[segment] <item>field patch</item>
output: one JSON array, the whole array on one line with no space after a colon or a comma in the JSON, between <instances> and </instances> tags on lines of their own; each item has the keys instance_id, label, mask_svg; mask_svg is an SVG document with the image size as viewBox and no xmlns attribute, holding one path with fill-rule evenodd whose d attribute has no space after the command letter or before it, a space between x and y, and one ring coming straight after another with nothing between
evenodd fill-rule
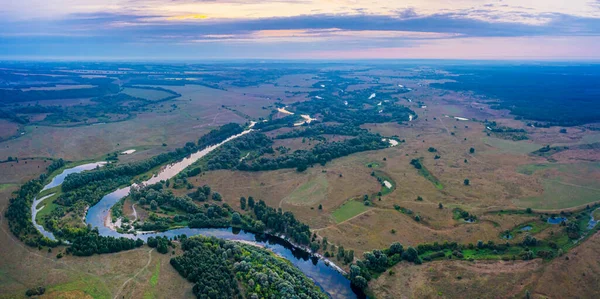
<instances>
[{"instance_id":1,"label":"field patch","mask_svg":"<svg viewBox=\"0 0 600 299\"><path fill-rule=\"evenodd\" d=\"M538 177L544 190L541 195L514 200L515 204L522 207L528 207L542 209L560 209L583 205L600 200L600 163L580 163L578 164L533 164L521 166L516 170L520 173Z\"/></svg>"},{"instance_id":2,"label":"field patch","mask_svg":"<svg viewBox=\"0 0 600 299\"><path fill-rule=\"evenodd\" d=\"M496 149L501 152L508 153L523 154L527 154L537 150L544 146L528 141L514 141L497 138L491 137L483 137L482 139L483 143L492 147Z\"/></svg>"},{"instance_id":3,"label":"field patch","mask_svg":"<svg viewBox=\"0 0 600 299\"><path fill-rule=\"evenodd\" d=\"M600 200L600 189L593 189L582 186L569 185L560 181L544 179L542 183L544 190L542 196L537 196L514 200L514 202L517 206L541 209L560 209L574 207L583 205Z\"/></svg>"},{"instance_id":4,"label":"field patch","mask_svg":"<svg viewBox=\"0 0 600 299\"><path fill-rule=\"evenodd\" d=\"M316 176L305 183L296 188L293 192L284 199L284 201L291 204L302 205L312 205L325 199L329 185L329 183L325 174L321 173Z\"/></svg>"},{"instance_id":5,"label":"field patch","mask_svg":"<svg viewBox=\"0 0 600 299\"><path fill-rule=\"evenodd\" d=\"M173 95L169 93L164 91L151 89L145 89L139 88L127 87L123 89L122 93L135 97L142 98L151 101L158 101L166 98L171 96Z\"/></svg>"},{"instance_id":6,"label":"field patch","mask_svg":"<svg viewBox=\"0 0 600 299\"><path fill-rule=\"evenodd\" d=\"M107 286L99 279L91 277L87 277L71 282L50 287L46 292L48 298L92 298L96 299L107 298L111 298L111 293Z\"/></svg>"},{"instance_id":7,"label":"field patch","mask_svg":"<svg viewBox=\"0 0 600 299\"><path fill-rule=\"evenodd\" d=\"M370 209L361 202L354 200L350 200L345 203L333 212L332 215L337 224L347 220Z\"/></svg>"}]
</instances>

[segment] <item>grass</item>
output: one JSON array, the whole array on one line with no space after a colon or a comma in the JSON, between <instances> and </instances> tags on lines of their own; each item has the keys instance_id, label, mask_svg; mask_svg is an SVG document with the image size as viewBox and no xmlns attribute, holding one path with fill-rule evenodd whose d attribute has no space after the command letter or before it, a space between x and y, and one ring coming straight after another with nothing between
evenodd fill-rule
<instances>
[{"instance_id":1,"label":"grass","mask_svg":"<svg viewBox=\"0 0 600 299\"><path fill-rule=\"evenodd\" d=\"M369 209L370 208L366 206L361 202L354 200L350 200L345 203L333 212L332 215L337 224L347 220Z\"/></svg>"},{"instance_id":2,"label":"grass","mask_svg":"<svg viewBox=\"0 0 600 299\"><path fill-rule=\"evenodd\" d=\"M482 140L484 143L489 145L497 149L501 152L505 152L519 154L527 154L537 150L541 148L541 145L526 141L514 141L497 138L491 137L483 137Z\"/></svg>"},{"instance_id":3,"label":"grass","mask_svg":"<svg viewBox=\"0 0 600 299\"><path fill-rule=\"evenodd\" d=\"M89 276L84 278L63 284L56 285L49 288L46 292L48 294L55 294L56 297L61 297L61 294L64 294L76 291L81 291L95 299L107 298L111 298L111 293L107 286L99 279L94 277Z\"/></svg>"},{"instance_id":4,"label":"grass","mask_svg":"<svg viewBox=\"0 0 600 299\"><path fill-rule=\"evenodd\" d=\"M378 162L370 162L364 165L367 166L369 168L377 168L381 167L381 164Z\"/></svg>"},{"instance_id":5,"label":"grass","mask_svg":"<svg viewBox=\"0 0 600 299\"><path fill-rule=\"evenodd\" d=\"M382 186L380 191L382 195L382 196L386 195L394 191L396 187L396 185L395 181L388 176L388 175L381 171L374 171L374 176L379 179L382 183ZM383 183L383 182L387 181L392 185L391 188L386 187Z\"/></svg>"},{"instance_id":6,"label":"grass","mask_svg":"<svg viewBox=\"0 0 600 299\"><path fill-rule=\"evenodd\" d=\"M153 287L157 285L158 281L158 279L160 271L160 263L157 263L154 271L152 276L150 280L150 285Z\"/></svg>"},{"instance_id":7,"label":"grass","mask_svg":"<svg viewBox=\"0 0 600 299\"><path fill-rule=\"evenodd\" d=\"M595 220L596 220L600 219L600 209L596 209L593 213L593 216Z\"/></svg>"},{"instance_id":8,"label":"grass","mask_svg":"<svg viewBox=\"0 0 600 299\"><path fill-rule=\"evenodd\" d=\"M298 187L284 199L286 202L291 203L305 205L310 205L321 201L325 199L329 185L329 183L325 174L319 174Z\"/></svg>"},{"instance_id":9,"label":"grass","mask_svg":"<svg viewBox=\"0 0 600 299\"><path fill-rule=\"evenodd\" d=\"M40 222L41 224L41 219L45 216L51 214L57 207L58 209L58 205L54 203L54 200L58 198L58 194L55 194L38 204L38 207L44 207L37 213L36 218L39 224Z\"/></svg>"},{"instance_id":10,"label":"grass","mask_svg":"<svg viewBox=\"0 0 600 299\"><path fill-rule=\"evenodd\" d=\"M16 186L17 186L17 184L13 184L7 183L9 184L0 184L0 191L2 191L11 187Z\"/></svg>"},{"instance_id":11,"label":"grass","mask_svg":"<svg viewBox=\"0 0 600 299\"><path fill-rule=\"evenodd\" d=\"M597 201L600 195L600 190L588 189L584 187L562 184L560 180L542 179L542 185L544 190L542 195L520 199L516 199L513 201L517 206L534 208L539 209L560 209L574 207L583 205Z\"/></svg>"},{"instance_id":12,"label":"grass","mask_svg":"<svg viewBox=\"0 0 600 299\"><path fill-rule=\"evenodd\" d=\"M538 177L543 188L542 195L513 200L515 204L522 207L527 207L543 209L557 209L573 207L587 204L598 200L600 196L600 185L595 178L600 168L600 163L579 163L575 164L534 164L524 165L517 168L518 172L524 174Z\"/></svg>"},{"instance_id":13,"label":"grass","mask_svg":"<svg viewBox=\"0 0 600 299\"><path fill-rule=\"evenodd\" d=\"M160 262L157 262L157 263L151 277L149 282L150 286L150 288L145 291L143 297L145 299L147 299L156 298L155 289L155 288L158 283L160 271Z\"/></svg>"},{"instance_id":14,"label":"grass","mask_svg":"<svg viewBox=\"0 0 600 299\"><path fill-rule=\"evenodd\" d=\"M418 170L419 174L424 177L431 182L432 182L437 189L442 190L444 187L442 183L424 166L422 166L422 168Z\"/></svg>"}]
</instances>

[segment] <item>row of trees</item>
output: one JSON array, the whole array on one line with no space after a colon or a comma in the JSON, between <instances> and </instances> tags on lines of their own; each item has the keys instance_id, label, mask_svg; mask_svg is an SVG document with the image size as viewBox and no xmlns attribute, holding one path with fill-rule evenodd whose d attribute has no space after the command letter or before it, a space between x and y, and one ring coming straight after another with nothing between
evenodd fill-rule
<instances>
[{"instance_id":1,"label":"row of trees","mask_svg":"<svg viewBox=\"0 0 600 299\"><path fill-rule=\"evenodd\" d=\"M348 124L338 125L332 125L319 124L307 127L303 130L295 130L275 136L277 137L274 138L279 139L295 138L304 137L313 137L318 136L324 134L341 135L350 136L356 136L360 134L368 132L368 131L359 127L352 125Z\"/></svg>"},{"instance_id":2,"label":"row of trees","mask_svg":"<svg viewBox=\"0 0 600 299\"><path fill-rule=\"evenodd\" d=\"M304 171L310 166L318 163L324 165L333 159L364 151L381 149L389 146L389 143L382 141L381 135L368 133L359 135L355 138L337 142L328 142L317 144L313 149L307 150L298 150L293 153L279 156L272 159L264 157L260 157L249 164L243 161L237 167L239 170L252 171L272 170L286 168L295 168L299 171Z\"/></svg>"},{"instance_id":3,"label":"row of trees","mask_svg":"<svg viewBox=\"0 0 600 299\"><path fill-rule=\"evenodd\" d=\"M78 256L90 256L94 254L113 253L133 249L141 246L145 243L140 239L135 240L121 237L120 238L100 236L95 228L92 230L88 230L88 233L75 238L70 246L66 248L66 253Z\"/></svg>"}]
</instances>

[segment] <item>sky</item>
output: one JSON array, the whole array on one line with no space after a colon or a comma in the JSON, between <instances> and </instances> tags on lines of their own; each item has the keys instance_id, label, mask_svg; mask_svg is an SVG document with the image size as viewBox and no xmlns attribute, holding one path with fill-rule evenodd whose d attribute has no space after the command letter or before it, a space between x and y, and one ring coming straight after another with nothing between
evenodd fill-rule
<instances>
[{"instance_id":1,"label":"sky","mask_svg":"<svg viewBox=\"0 0 600 299\"><path fill-rule=\"evenodd\" d=\"M509 60L600 60L600 0L342 0L142 0L10 0L0 6L0 59L7 60L101 60L192 61L220 59L478 59Z\"/></svg>"}]
</instances>

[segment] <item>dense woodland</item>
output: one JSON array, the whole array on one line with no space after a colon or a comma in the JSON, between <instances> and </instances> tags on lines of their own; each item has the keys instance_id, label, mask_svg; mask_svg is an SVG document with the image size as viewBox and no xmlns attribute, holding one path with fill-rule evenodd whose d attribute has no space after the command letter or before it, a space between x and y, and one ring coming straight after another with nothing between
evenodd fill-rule
<instances>
[{"instance_id":1,"label":"dense woodland","mask_svg":"<svg viewBox=\"0 0 600 299\"><path fill-rule=\"evenodd\" d=\"M328 296L298 269L284 259L264 249L211 237L196 236L191 238L183 238L182 243L183 255L171 259L171 264L181 275L194 284L193 291L197 298L304 298L328 298Z\"/></svg>"},{"instance_id":2,"label":"dense woodland","mask_svg":"<svg viewBox=\"0 0 600 299\"><path fill-rule=\"evenodd\" d=\"M600 88L597 83L600 79L599 67L595 65L544 65L514 66L506 65L484 66L465 65L459 66L445 67L446 70L460 76L452 76L453 81L444 83L434 83L429 86L451 90L472 91L486 96L489 100L493 100L493 108L510 110L512 114L525 119L542 122L549 125L570 126L596 122L600 121L600 107L597 103L596 99L600 98Z\"/></svg>"}]
</instances>

